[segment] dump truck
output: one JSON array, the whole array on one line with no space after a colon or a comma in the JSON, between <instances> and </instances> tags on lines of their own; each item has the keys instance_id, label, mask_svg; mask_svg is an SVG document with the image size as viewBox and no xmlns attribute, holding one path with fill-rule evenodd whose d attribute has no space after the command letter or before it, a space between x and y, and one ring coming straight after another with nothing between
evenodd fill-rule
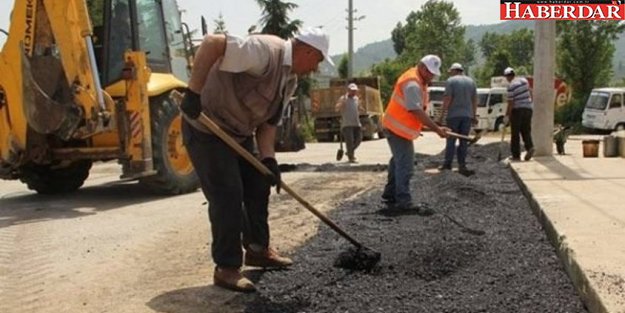
<instances>
[{"instance_id":1,"label":"dump truck","mask_svg":"<svg viewBox=\"0 0 625 313\"><path fill-rule=\"evenodd\" d=\"M331 142L339 139L340 135L340 129L341 113L336 111L335 106L340 97L346 93L348 83L354 83L358 85L359 90L357 94L359 98L360 110L360 119L362 126L362 136L363 140L372 140L377 133L378 138L383 138L381 120L384 112L379 89L379 77L363 77L359 78L354 78L349 81L342 79L331 79L329 88L323 88L313 89L310 94L311 100L311 113L314 120L314 130L315 136L318 142Z\"/></svg>"},{"instance_id":2,"label":"dump truck","mask_svg":"<svg viewBox=\"0 0 625 313\"><path fill-rule=\"evenodd\" d=\"M74 191L83 185L94 162L116 160L122 167L122 180L137 180L151 190L166 194L179 194L196 190L200 184L181 139L181 115L170 93L185 89L191 63L192 47L188 30L183 25L177 3L173 0L14 0L9 31L3 30L0 35L8 33L6 42L0 51L0 179L20 179L31 189L43 194L53 194Z\"/></svg>"}]
</instances>

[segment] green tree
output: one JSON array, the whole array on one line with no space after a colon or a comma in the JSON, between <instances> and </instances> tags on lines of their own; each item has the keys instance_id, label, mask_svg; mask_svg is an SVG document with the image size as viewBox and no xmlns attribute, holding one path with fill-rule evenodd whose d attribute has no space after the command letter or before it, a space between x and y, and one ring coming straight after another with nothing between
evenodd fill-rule
<instances>
[{"instance_id":1,"label":"green tree","mask_svg":"<svg viewBox=\"0 0 625 313\"><path fill-rule=\"evenodd\" d=\"M214 29L213 33L216 34L223 34L227 33L227 31L224 18L223 17L222 13L220 13L217 19L214 20L215 29Z\"/></svg>"},{"instance_id":2,"label":"green tree","mask_svg":"<svg viewBox=\"0 0 625 313\"><path fill-rule=\"evenodd\" d=\"M614 43L620 33L625 29L625 25L617 21L566 21L558 23L558 48L557 60L559 73L565 80L571 84L574 99L585 98L594 87L608 85L612 72L612 61L615 50Z\"/></svg>"},{"instance_id":3,"label":"green tree","mask_svg":"<svg viewBox=\"0 0 625 313\"><path fill-rule=\"evenodd\" d=\"M349 59L347 55L348 54L344 54L341 59L337 68L338 72L340 78L347 79L348 75L348 67Z\"/></svg>"},{"instance_id":4,"label":"green tree","mask_svg":"<svg viewBox=\"0 0 625 313\"><path fill-rule=\"evenodd\" d=\"M262 10L262 16L260 22L263 27L261 33L268 34L273 34L285 39L293 37L298 30L302 26L302 21L297 19L291 21L287 14L291 11L299 6L297 4L289 2L283 2L279 0L256 0Z\"/></svg>"}]
</instances>

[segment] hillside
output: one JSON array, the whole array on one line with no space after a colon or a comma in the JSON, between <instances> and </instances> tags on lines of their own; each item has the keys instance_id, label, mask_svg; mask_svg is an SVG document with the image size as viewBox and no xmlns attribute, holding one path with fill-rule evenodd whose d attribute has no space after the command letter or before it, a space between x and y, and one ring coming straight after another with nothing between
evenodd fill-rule
<instances>
[{"instance_id":1,"label":"hillside","mask_svg":"<svg viewBox=\"0 0 625 313\"><path fill-rule=\"evenodd\" d=\"M369 69L374 64L388 58L394 58L396 55L392 46L392 39L367 44L356 51L354 57L355 61L354 66L354 73L360 73ZM486 32L507 33L523 28L533 28L535 23L527 21L509 21L501 23L488 25L472 25L466 26L465 38L479 42ZM615 77L621 78L625 77L625 34L622 34L615 44L616 48L613 63L613 68L615 73ZM338 65L342 55L332 56L335 63ZM324 73L331 72L328 68Z\"/></svg>"}]
</instances>

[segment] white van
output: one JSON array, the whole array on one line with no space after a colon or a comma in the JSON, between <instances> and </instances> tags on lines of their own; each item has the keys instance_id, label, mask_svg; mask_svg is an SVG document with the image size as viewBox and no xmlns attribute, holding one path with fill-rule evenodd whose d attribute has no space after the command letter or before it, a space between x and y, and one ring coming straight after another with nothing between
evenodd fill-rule
<instances>
[{"instance_id":1,"label":"white van","mask_svg":"<svg viewBox=\"0 0 625 313\"><path fill-rule=\"evenodd\" d=\"M476 115L478 122L474 129L479 130L490 130L499 131L504 126L503 121L507 108L507 89L503 87L496 87L492 88L478 88L478 105Z\"/></svg>"},{"instance_id":2,"label":"white van","mask_svg":"<svg viewBox=\"0 0 625 313\"><path fill-rule=\"evenodd\" d=\"M582 124L585 128L604 130L625 130L625 109L623 106L623 99L625 95L625 88L598 88L593 89L586 103L582 118Z\"/></svg>"}]
</instances>

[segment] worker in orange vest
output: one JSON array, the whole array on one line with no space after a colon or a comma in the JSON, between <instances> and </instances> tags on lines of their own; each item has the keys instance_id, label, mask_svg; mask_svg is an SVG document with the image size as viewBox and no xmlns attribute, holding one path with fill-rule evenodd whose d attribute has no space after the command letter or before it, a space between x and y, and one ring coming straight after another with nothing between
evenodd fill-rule
<instances>
[{"instance_id":1,"label":"worker in orange vest","mask_svg":"<svg viewBox=\"0 0 625 313\"><path fill-rule=\"evenodd\" d=\"M413 140L419 137L423 125L435 132L442 138L446 138L449 129L445 127L439 127L425 112L428 101L428 86L434 77L440 75L441 59L435 55L425 55L416 66L407 70L397 80L383 119L384 131L392 153L388 169L388 179L382 197L387 204L390 211L397 212L415 212L421 215L430 215L434 212L429 209L417 205L412 202L409 183L413 174L414 158L414 149Z\"/></svg>"}]
</instances>

